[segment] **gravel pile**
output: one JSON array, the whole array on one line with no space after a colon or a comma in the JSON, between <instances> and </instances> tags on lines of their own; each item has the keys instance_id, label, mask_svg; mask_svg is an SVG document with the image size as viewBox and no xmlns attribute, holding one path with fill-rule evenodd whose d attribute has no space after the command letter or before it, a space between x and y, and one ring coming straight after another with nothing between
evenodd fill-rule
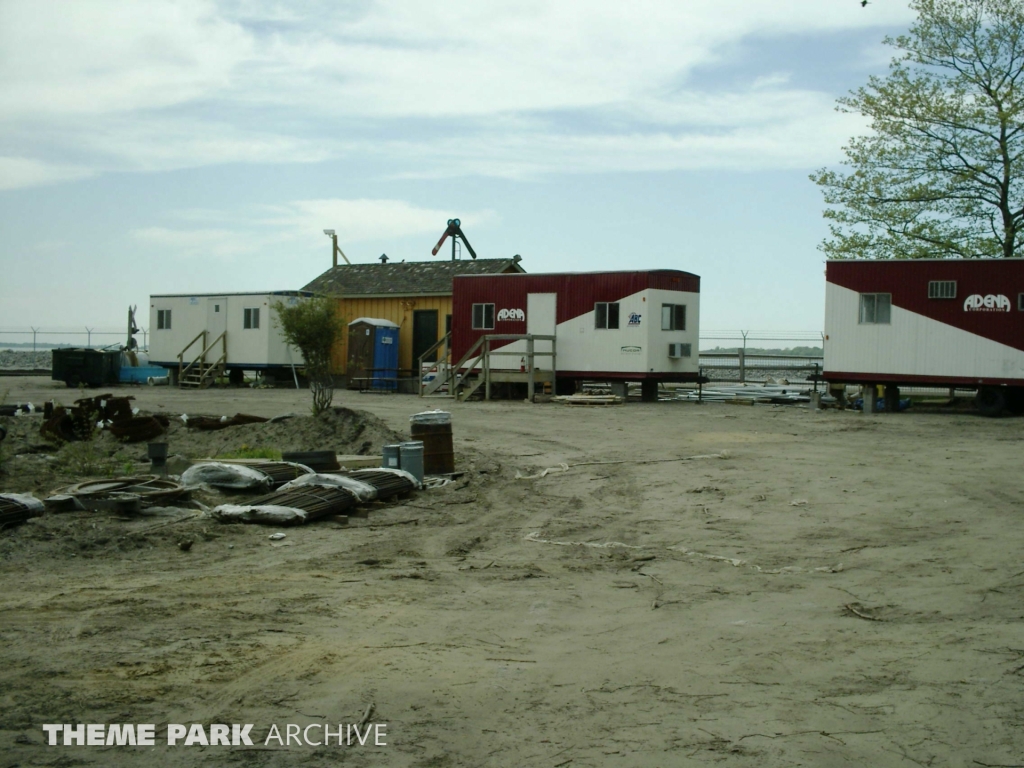
<instances>
[{"instance_id":1,"label":"gravel pile","mask_svg":"<svg viewBox=\"0 0 1024 768\"><path fill-rule=\"evenodd\" d=\"M15 369L51 369L52 355L51 349L33 352L29 351L0 349L0 368Z\"/></svg>"}]
</instances>

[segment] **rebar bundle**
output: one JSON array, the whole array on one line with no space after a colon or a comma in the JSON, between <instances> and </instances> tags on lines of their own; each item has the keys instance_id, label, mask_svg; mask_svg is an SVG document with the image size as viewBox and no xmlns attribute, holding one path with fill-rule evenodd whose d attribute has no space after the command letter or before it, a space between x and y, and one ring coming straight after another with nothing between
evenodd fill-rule
<instances>
[{"instance_id":1,"label":"rebar bundle","mask_svg":"<svg viewBox=\"0 0 1024 768\"><path fill-rule=\"evenodd\" d=\"M397 496L410 493L416 488L414 481L394 472L370 469L351 471L350 476L376 488L378 493L378 499L383 500Z\"/></svg>"},{"instance_id":2,"label":"rebar bundle","mask_svg":"<svg viewBox=\"0 0 1024 768\"><path fill-rule=\"evenodd\" d=\"M245 506L251 507L268 506L287 507L302 510L307 513L305 521L313 520L331 515L345 514L359 503L356 496L344 488L308 485L302 488L270 493L247 502Z\"/></svg>"},{"instance_id":3,"label":"rebar bundle","mask_svg":"<svg viewBox=\"0 0 1024 768\"><path fill-rule=\"evenodd\" d=\"M19 494L0 495L0 528L22 523L33 517L37 517L43 514L43 505L33 498Z\"/></svg>"},{"instance_id":4,"label":"rebar bundle","mask_svg":"<svg viewBox=\"0 0 1024 768\"><path fill-rule=\"evenodd\" d=\"M259 463L252 463L245 465L268 476L271 481L270 489L274 490L296 478L310 473L309 469L301 465L285 462L268 461Z\"/></svg>"}]
</instances>

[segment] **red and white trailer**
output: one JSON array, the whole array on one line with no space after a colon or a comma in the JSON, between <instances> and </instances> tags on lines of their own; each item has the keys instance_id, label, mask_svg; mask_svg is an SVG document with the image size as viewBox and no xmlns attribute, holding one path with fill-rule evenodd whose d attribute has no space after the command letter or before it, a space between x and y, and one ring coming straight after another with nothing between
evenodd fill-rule
<instances>
[{"instance_id":1,"label":"red and white trailer","mask_svg":"<svg viewBox=\"0 0 1024 768\"><path fill-rule=\"evenodd\" d=\"M560 391L583 379L644 383L645 396L657 391L657 382L697 381L698 377L699 303L700 277L677 269L644 271L456 276L453 285L452 360L460 361L483 335L522 334L556 336L556 372ZM491 369L519 370L524 360L512 354L492 358ZM526 355L527 343L521 340L496 340L491 348Z\"/></svg>"},{"instance_id":2,"label":"red and white trailer","mask_svg":"<svg viewBox=\"0 0 1024 768\"><path fill-rule=\"evenodd\" d=\"M828 261L826 267L826 300L824 376L829 382L888 386L887 396L897 399L899 385L976 388L979 411L994 416L1006 409L1024 412L1024 259L980 259L964 260Z\"/></svg>"}]
</instances>

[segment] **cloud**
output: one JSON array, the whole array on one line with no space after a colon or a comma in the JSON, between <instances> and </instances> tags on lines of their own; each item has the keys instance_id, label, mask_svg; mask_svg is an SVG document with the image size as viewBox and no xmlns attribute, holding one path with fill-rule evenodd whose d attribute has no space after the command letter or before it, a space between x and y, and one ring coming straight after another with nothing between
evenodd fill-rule
<instances>
[{"instance_id":1,"label":"cloud","mask_svg":"<svg viewBox=\"0 0 1024 768\"><path fill-rule=\"evenodd\" d=\"M24 188L57 182L74 180L83 178L93 175L93 171L87 168L53 164L29 158L19 157L6 157L0 156L0 190Z\"/></svg>"},{"instance_id":2,"label":"cloud","mask_svg":"<svg viewBox=\"0 0 1024 768\"><path fill-rule=\"evenodd\" d=\"M316 199L298 201L272 209L271 221L279 226L291 228L297 232L311 232L321 237L322 229L335 229L341 243L383 239L392 240L412 235L441 232L451 212L419 207L402 200L382 199ZM498 217L492 210L470 212L463 218L477 226L495 221Z\"/></svg>"},{"instance_id":3,"label":"cloud","mask_svg":"<svg viewBox=\"0 0 1024 768\"><path fill-rule=\"evenodd\" d=\"M210 258L226 261L263 252L291 253L330 249L322 230L336 230L343 252L350 244L376 240L393 241L406 236L423 234L440 235L450 213L417 206L403 200L387 199L312 199L297 201L243 213L195 209L177 212L171 215L180 221L201 223L206 226L152 226L131 230L129 234L135 242L160 250L165 257ZM477 227L496 221L498 216L492 211L468 212L463 219Z\"/></svg>"},{"instance_id":4,"label":"cloud","mask_svg":"<svg viewBox=\"0 0 1024 768\"><path fill-rule=\"evenodd\" d=\"M0 67L5 85L0 92L0 115L7 119L23 116L87 116L165 107L229 92L236 68L257 55L255 38L227 17L212 3L193 0L136 3L111 0L70 3L53 0L15 0L0 7L0 47L4 52Z\"/></svg>"},{"instance_id":5,"label":"cloud","mask_svg":"<svg viewBox=\"0 0 1024 768\"><path fill-rule=\"evenodd\" d=\"M129 233L135 241L152 248L157 248L168 257L232 259L239 256L256 252L263 241L247 232L222 229L171 229L163 227L148 227L133 230Z\"/></svg>"},{"instance_id":6,"label":"cloud","mask_svg":"<svg viewBox=\"0 0 1024 768\"><path fill-rule=\"evenodd\" d=\"M834 94L805 92L793 86L787 73L749 72L748 85L725 91L703 87L696 73L734 56L744 38L816 34L907 23L912 17L904 1L860 7L856 2L717 0L612 2L466 1L443 4L374 0L358 4L310 3L297 10L274 1L151 0L145 3L8 0L0 8L0 152L23 161L2 183L7 190L108 171L158 171L230 162L291 163L376 156L385 175L427 175L435 166L431 152L454 158L445 171L510 177L624 166L616 152L646 158L642 166L680 167L679 152L701 152L689 161L701 167L729 167L757 151L758 167L791 167L794 162L824 162L804 141L812 126L829 120ZM765 126L759 141L754 126ZM590 162L575 147L591 152Z\"/></svg>"}]
</instances>

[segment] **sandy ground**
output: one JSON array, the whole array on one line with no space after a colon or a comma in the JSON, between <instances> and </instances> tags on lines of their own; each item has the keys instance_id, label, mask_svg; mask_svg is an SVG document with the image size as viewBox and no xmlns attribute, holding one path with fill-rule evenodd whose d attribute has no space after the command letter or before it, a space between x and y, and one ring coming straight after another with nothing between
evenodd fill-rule
<instances>
[{"instance_id":1,"label":"sandy ground","mask_svg":"<svg viewBox=\"0 0 1024 768\"><path fill-rule=\"evenodd\" d=\"M866 416L789 407L669 403L583 408L506 402L456 404L441 402L453 412L457 459L470 472L458 483L379 510L345 528L325 522L288 530L287 546L272 546L267 528L191 521L132 536L132 523L97 514L55 515L0 533L0 765L139 765L568 766L986 766L1024 763L1024 519L1021 514L1021 420L938 413ZM40 724L49 723L156 723L159 745L168 723L253 723L256 747L47 747ZM131 392L150 410L273 415L305 409L308 393L285 390L184 392L143 388ZM372 722L387 722L387 747L263 746L269 725L356 722L372 701ZM336 404L372 412L400 433L423 404L418 398L337 392ZM5 379L9 402L70 396L44 379ZM20 457L8 460L0 488L18 482ZM570 469L538 479L515 479L564 462ZM188 553L175 546L182 535L196 539Z\"/></svg>"}]
</instances>

